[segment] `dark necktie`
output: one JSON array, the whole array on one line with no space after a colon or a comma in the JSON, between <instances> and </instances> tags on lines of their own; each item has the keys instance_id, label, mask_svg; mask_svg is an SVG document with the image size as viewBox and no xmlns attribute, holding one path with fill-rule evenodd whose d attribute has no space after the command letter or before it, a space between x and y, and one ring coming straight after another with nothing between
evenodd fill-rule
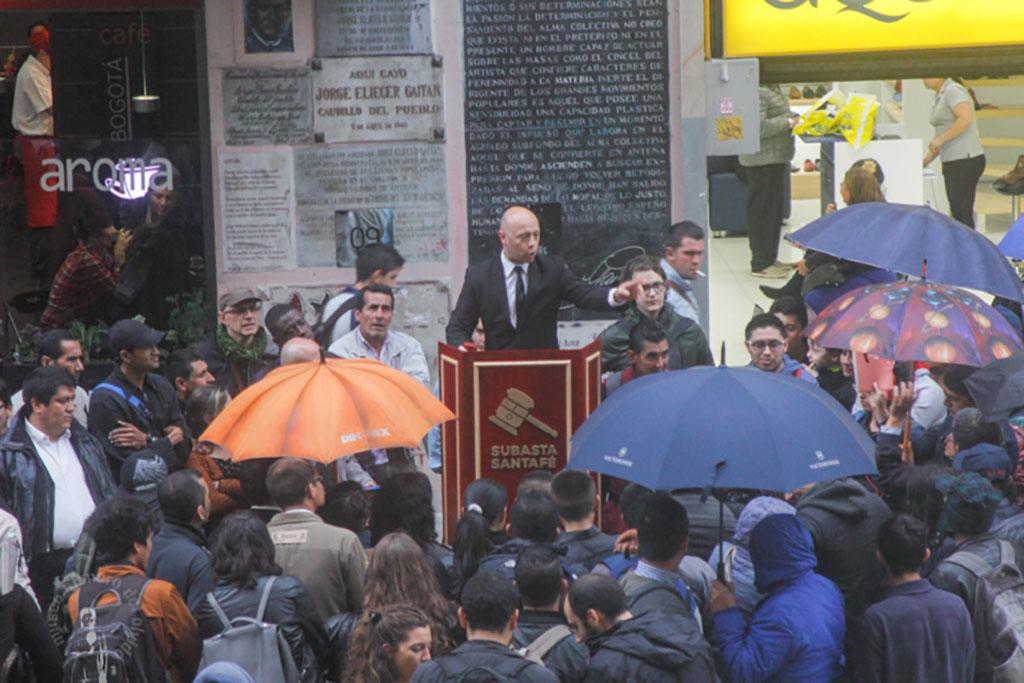
<instances>
[{"instance_id":1,"label":"dark necktie","mask_svg":"<svg viewBox=\"0 0 1024 683\"><path fill-rule=\"evenodd\" d=\"M523 268L517 265L513 268L516 275L515 304L515 310L517 318L517 324L522 321L523 306L525 298L525 284L523 274Z\"/></svg>"}]
</instances>

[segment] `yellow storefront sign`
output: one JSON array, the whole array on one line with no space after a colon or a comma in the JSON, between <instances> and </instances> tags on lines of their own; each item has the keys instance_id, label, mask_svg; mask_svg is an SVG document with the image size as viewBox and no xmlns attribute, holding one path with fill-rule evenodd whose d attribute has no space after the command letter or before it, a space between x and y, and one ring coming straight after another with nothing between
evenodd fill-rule
<instances>
[{"instance_id":1,"label":"yellow storefront sign","mask_svg":"<svg viewBox=\"0 0 1024 683\"><path fill-rule=\"evenodd\" d=\"M1014 45L1024 45L1024 0L724 0L724 54L728 57L767 56Z\"/></svg>"}]
</instances>

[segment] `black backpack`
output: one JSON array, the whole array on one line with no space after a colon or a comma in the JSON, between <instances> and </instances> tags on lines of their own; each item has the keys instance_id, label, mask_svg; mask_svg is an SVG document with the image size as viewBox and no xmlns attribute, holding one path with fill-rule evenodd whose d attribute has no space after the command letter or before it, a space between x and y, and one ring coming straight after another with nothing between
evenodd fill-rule
<instances>
[{"instance_id":1,"label":"black backpack","mask_svg":"<svg viewBox=\"0 0 1024 683\"><path fill-rule=\"evenodd\" d=\"M519 680L518 676L534 662L525 658L519 659L507 658L499 666L507 671L500 671L494 667L478 664L474 664L469 661L450 657L442 657L434 661L444 674L446 680L458 683L512 683Z\"/></svg>"},{"instance_id":2,"label":"black backpack","mask_svg":"<svg viewBox=\"0 0 1024 683\"><path fill-rule=\"evenodd\" d=\"M142 596L151 581L144 576L127 575L113 580L102 581L96 580L85 584L78 593L78 614L66 647L63 671L63 683L155 683L167 680L167 674L161 662L149 621L141 606ZM107 593L113 594L117 601L97 607L98 600Z\"/></svg>"}]
</instances>

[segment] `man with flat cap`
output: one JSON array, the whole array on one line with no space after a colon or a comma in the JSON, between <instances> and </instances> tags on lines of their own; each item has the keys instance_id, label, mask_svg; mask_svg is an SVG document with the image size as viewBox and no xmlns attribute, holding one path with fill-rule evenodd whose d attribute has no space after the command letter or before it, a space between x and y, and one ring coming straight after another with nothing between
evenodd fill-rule
<instances>
[{"instance_id":1,"label":"man with flat cap","mask_svg":"<svg viewBox=\"0 0 1024 683\"><path fill-rule=\"evenodd\" d=\"M130 492L137 492L135 485L125 485L126 476L130 481L139 472L151 479L181 469L188 457L191 446L190 434L181 412L173 386L157 371L159 367L159 352L158 347L167 333L157 331L132 318L116 322L109 331L108 342L110 349L119 360L119 364L108 377L93 390L90 400L89 430L102 444L114 477Z\"/></svg>"},{"instance_id":2,"label":"man with flat cap","mask_svg":"<svg viewBox=\"0 0 1024 683\"><path fill-rule=\"evenodd\" d=\"M502 245L502 253L467 269L463 288L446 330L447 343L459 347L470 340L478 319L482 319L488 350L517 349L557 349L557 314L562 301L566 300L585 310L610 310L634 300L639 284L633 280L611 289L587 285L570 271L561 257L538 254L540 230L537 216L524 206L512 206L502 215L498 235Z\"/></svg>"},{"instance_id":3,"label":"man with flat cap","mask_svg":"<svg viewBox=\"0 0 1024 683\"><path fill-rule=\"evenodd\" d=\"M264 327L260 326L260 314L262 298L254 288L238 288L230 290L219 297L218 304L218 324L215 332L198 344L196 349L206 362L217 386L226 389L232 397L254 382L261 373L275 363L279 350Z\"/></svg>"}]
</instances>

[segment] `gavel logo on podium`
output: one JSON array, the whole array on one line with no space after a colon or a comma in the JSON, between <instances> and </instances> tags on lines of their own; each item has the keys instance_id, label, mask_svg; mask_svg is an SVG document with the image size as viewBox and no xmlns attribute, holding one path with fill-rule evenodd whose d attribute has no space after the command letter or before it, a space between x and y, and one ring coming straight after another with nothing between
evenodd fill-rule
<instances>
[{"instance_id":1,"label":"gavel logo on podium","mask_svg":"<svg viewBox=\"0 0 1024 683\"><path fill-rule=\"evenodd\" d=\"M518 431L524 421L532 425L553 438L557 438L559 433L555 429L529 414L535 406L534 400L524 392L514 388L509 388L506 393L506 397L502 400L495 413L489 419L492 423L513 436L518 436Z\"/></svg>"}]
</instances>

